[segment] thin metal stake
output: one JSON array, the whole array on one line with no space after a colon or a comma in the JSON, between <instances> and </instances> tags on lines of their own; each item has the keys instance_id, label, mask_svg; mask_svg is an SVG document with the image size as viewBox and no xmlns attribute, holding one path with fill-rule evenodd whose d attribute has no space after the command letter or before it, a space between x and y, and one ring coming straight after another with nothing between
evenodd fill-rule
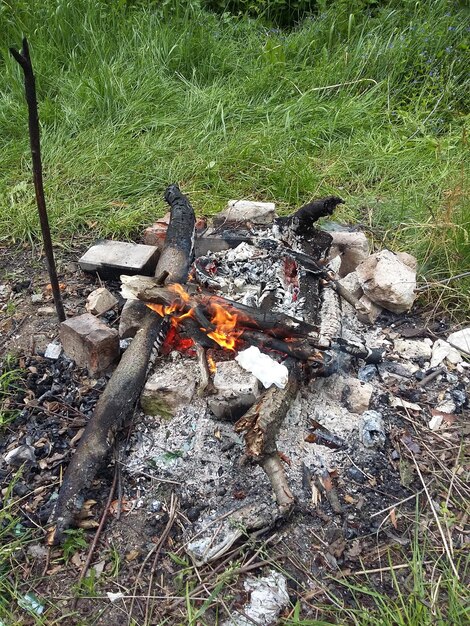
<instances>
[{"instance_id":1,"label":"thin metal stake","mask_svg":"<svg viewBox=\"0 0 470 626\"><path fill-rule=\"evenodd\" d=\"M32 66L27 39L23 38L21 52L10 47L10 53L23 69L24 74L25 94L28 107L29 134L33 168L33 178L43 240L49 275L57 316L61 322L66 319L55 264L43 186L42 169L40 146L40 138L39 119L36 94L35 79Z\"/></svg>"}]
</instances>

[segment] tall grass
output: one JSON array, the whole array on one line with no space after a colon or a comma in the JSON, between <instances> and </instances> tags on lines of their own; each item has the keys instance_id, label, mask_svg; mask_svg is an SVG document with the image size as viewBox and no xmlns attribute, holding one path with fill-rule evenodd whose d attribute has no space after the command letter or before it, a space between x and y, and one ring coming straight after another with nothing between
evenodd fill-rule
<instances>
[{"instance_id":1,"label":"tall grass","mask_svg":"<svg viewBox=\"0 0 470 626\"><path fill-rule=\"evenodd\" d=\"M442 277L470 266L468 231L470 209L465 200L468 151L466 58L469 50L467 11L452 1L384 2L374 13L353 10L355 3L337 2L288 32L266 27L261 21L208 14L196 3L130 3L99 0L8 0L0 6L0 239L20 241L37 238L39 228L31 187L25 105L20 70L8 55L7 45L19 45L23 34L28 36L37 77L47 198L54 237L67 241L70 236L130 236L163 212L162 191L169 182L179 181L199 212L211 213L222 208L228 198L245 197L276 201L281 210L291 210L313 197L336 192L348 201L341 217L384 230L392 244L417 253L429 277Z\"/></svg>"}]
</instances>

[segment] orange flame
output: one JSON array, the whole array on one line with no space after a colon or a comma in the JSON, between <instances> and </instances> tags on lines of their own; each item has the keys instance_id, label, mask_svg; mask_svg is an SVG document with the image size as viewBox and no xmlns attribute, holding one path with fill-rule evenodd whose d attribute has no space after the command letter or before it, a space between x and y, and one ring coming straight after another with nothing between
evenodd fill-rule
<instances>
[{"instance_id":1,"label":"orange flame","mask_svg":"<svg viewBox=\"0 0 470 626\"><path fill-rule=\"evenodd\" d=\"M231 350L235 350L236 341L242 331L238 330L235 330L237 323L238 315L230 313L217 303L213 303L211 308L215 311L214 312L211 322L217 328L213 331L206 334L222 347Z\"/></svg>"},{"instance_id":2,"label":"orange flame","mask_svg":"<svg viewBox=\"0 0 470 626\"><path fill-rule=\"evenodd\" d=\"M207 333L208 328L202 328L203 331L220 346L229 350L235 350L238 338L241 334L243 330L236 330L238 319L238 315L225 310L220 304L212 303L210 310L212 313L211 323L216 329ZM172 328L177 328L180 321L186 318L194 316L192 308L185 312L188 302L190 302L190 296L180 284L174 283L167 288L178 296L174 300L170 305L146 303L146 306L161 316L171 316ZM214 361L212 368L210 364L212 373L216 370Z\"/></svg>"}]
</instances>

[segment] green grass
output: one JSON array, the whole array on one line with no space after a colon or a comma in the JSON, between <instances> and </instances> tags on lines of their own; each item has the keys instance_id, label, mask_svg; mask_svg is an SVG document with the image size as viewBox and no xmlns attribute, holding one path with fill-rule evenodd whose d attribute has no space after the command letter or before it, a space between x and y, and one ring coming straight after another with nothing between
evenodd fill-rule
<instances>
[{"instance_id":1,"label":"green grass","mask_svg":"<svg viewBox=\"0 0 470 626\"><path fill-rule=\"evenodd\" d=\"M8 54L7 45L19 46L23 33L29 37L38 86L46 193L54 238L66 244L72 238L107 236L131 237L165 210L161 195L168 182L179 182L199 212L210 214L221 209L228 198L255 198L277 202L281 211L292 210L309 199L331 193L342 195L348 203L338 218L356 221L384 233L388 244L417 253L427 278L436 279L470 268L468 232L470 208L466 202L468 146L466 126L468 101L465 62L469 49L467 11L452 1L385 2L372 14L354 8L355 3L339 2L290 31L271 30L260 21L209 14L198 8L198 3L136 3L137 7L102 0L6 1L0 7L0 238L9 241L36 240L39 230L31 183L30 160L22 79L19 68Z\"/></svg>"}]
</instances>

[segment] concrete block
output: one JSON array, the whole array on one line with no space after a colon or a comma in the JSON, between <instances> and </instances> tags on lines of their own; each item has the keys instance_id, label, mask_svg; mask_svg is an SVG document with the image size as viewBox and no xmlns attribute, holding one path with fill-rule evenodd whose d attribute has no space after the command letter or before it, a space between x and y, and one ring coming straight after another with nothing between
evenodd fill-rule
<instances>
[{"instance_id":1,"label":"concrete block","mask_svg":"<svg viewBox=\"0 0 470 626\"><path fill-rule=\"evenodd\" d=\"M103 279L118 279L121 274L129 275L133 275L137 274L149 276L153 275L155 270L159 255L159 249L155 246L107 240L99 243L91 247L79 260L79 265L83 271L92 272L97 272Z\"/></svg>"},{"instance_id":2,"label":"concrete block","mask_svg":"<svg viewBox=\"0 0 470 626\"><path fill-rule=\"evenodd\" d=\"M195 374L183 366L169 365L163 366L148 379L144 387L140 400L141 406L145 414L154 416L159 415L170 420L174 415L179 407L190 403L195 392L196 380Z\"/></svg>"},{"instance_id":3,"label":"concrete block","mask_svg":"<svg viewBox=\"0 0 470 626\"><path fill-rule=\"evenodd\" d=\"M87 311L95 315L100 315L108 311L117 305L118 301L112 293L106 288L102 287L91 292L87 298L86 307Z\"/></svg>"},{"instance_id":4,"label":"concrete block","mask_svg":"<svg viewBox=\"0 0 470 626\"><path fill-rule=\"evenodd\" d=\"M267 225L273 222L275 215L275 204L270 202L258 202L242 200L229 200L226 208L220 213L214 217L214 224L245 222L250 222L254 224Z\"/></svg>"},{"instance_id":5,"label":"concrete block","mask_svg":"<svg viewBox=\"0 0 470 626\"><path fill-rule=\"evenodd\" d=\"M87 368L90 375L95 376L105 371L120 355L118 331L110 328L99 319L90 313L85 314L69 319L61 323L60 330L60 338L65 354L75 361L78 366Z\"/></svg>"}]
</instances>

